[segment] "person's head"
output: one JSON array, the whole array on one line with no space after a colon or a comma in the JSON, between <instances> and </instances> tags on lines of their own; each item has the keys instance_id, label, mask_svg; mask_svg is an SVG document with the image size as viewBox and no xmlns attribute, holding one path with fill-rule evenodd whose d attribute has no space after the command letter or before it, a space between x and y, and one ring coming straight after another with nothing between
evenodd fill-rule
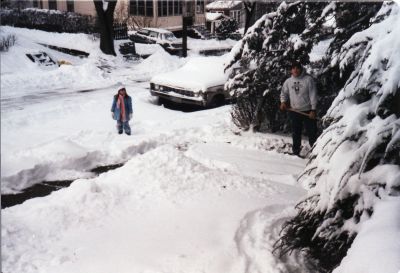
<instances>
[{"instance_id":1,"label":"person's head","mask_svg":"<svg viewBox=\"0 0 400 273\"><path fill-rule=\"evenodd\" d=\"M118 95L126 96L127 94L125 87L121 87L118 91Z\"/></svg>"},{"instance_id":2,"label":"person's head","mask_svg":"<svg viewBox=\"0 0 400 273\"><path fill-rule=\"evenodd\" d=\"M294 61L291 65L291 75L295 77L296 77L300 76L303 70L303 68L300 62Z\"/></svg>"}]
</instances>

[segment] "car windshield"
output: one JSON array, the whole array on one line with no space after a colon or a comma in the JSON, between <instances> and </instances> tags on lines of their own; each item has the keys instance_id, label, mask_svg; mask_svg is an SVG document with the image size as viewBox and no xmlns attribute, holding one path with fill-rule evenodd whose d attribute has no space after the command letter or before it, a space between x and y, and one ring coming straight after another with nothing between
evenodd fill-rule
<instances>
[{"instance_id":1,"label":"car windshield","mask_svg":"<svg viewBox=\"0 0 400 273\"><path fill-rule=\"evenodd\" d=\"M149 33L149 31L147 30L142 29L138 31L139 34L148 35Z\"/></svg>"},{"instance_id":2,"label":"car windshield","mask_svg":"<svg viewBox=\"0 0 400 273\"><path fill-rule=\"evenodd\" d=\"M164 39L167 40L172 41L176 40L176 37L171 33L164 33L163 36Z\"/></svg>"}]
</instances>

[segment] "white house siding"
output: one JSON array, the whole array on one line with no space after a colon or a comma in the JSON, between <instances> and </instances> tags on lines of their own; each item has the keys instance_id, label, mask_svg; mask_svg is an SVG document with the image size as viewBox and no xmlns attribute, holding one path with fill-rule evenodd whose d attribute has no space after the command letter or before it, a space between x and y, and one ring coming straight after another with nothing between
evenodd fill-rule
<instances>
[{"instance_id":1,"label":"white house siding","mask_svg":"<svg viewBox=\"0 0 400 273\"><path fill-rule=\"evenodd\" d=\"M86 15L90 15L95 16L96 14L95 6L94 5L93 1L74 1L74 12ZM66 2L65 0L65 4L66 6Z\"/></svg>"},{"instance_id":2,"label":"white house siding","mask_svg":"<svg viewBox=\"0 0 400 273\"><path fill-rule=\"evenodd\" d=\"M153 0L153 16L150 22L150 27L154 27L163 28L174 30L178 30L182 29L182 15L172 16L158 16L158 7L159 1ZM80 14L87 15L96 16L96 11L92 0L74 0L74 12ZM133 16L129 14L129 10L130 0L118 0L116 10L120 10L121 5L125 5L126 9L124 13L123 17ZM194 22L195 25L206 24L205 13L195 13ZM67 0L57 0L57 10L63 11L67 11ZM43 9L49 9L49 0L42 0L42 5ZM192 1L194 8L196 4L196 1ZM206 0L204 5L206 5L208 1ZM139 18L143 16L134 16ZM150 19L152 17L145 17Z\"/></svg>"}]
</instances>

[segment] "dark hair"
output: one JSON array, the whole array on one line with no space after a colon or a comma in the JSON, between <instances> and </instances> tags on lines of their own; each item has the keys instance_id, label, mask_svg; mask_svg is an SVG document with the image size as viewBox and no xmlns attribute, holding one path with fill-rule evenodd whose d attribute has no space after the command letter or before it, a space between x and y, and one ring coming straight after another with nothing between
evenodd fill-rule
<instances>
[{"instance_id":1,"label":"dark hair","mask_svg":"<svg viewBox=\"0 0 400 273\"><path fill-rule=\"evenodd\" d=\"M127 97L129 97L128 92L127 94L126 88L122 87L124 88L120 88L117 92L117 94L113 97L118 97L119 93L121 90L125 90L126 96Z\"/></svg>"},{"instance_id":2,"label":"dark hair","mask_svg":"<svg viewBox=\"0 0 400 273\"><path fill-rule=\"evenodd\" d=\"M291 64L290 68L292 69L295 68L295 67L301 69L299 70L303 70L302 64L301 63L297 61L293 61Z\"/></svg>"}]
</instances>

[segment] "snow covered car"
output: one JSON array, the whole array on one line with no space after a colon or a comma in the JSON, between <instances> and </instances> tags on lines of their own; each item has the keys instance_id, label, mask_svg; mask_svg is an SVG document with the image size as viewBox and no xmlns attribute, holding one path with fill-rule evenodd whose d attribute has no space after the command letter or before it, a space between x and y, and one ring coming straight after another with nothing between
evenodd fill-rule
<instances>
[{"instance_id":1,"label":"snow covered car","mask_svg":"<svg viewBox=\"0 0 400 273\"><path fill-rule=\"evenodd\" d=\"M228 75L224 73L224 56L219 57L197 57L190 60L182 67L174 71L157 75L152 78L150 82L150 91L152 95L167 100L178 103L187 104L198 105L206 107L214 107L222 105L227 101L231 99L229 92L224 89L224 85L228 78Z\"/></svg>"},{"instance_id":2,"label":"snow covered car","mask_svg":"<svg viewBox=\"0 0 400 273\"><path fill-rule=\"evenodd\" d=\"M174 34L168 30L156 28L143 28L136 31L130 32L129 38L134 42L139 43L156 44L160 44L166 51L170 52L181 51L182 49L182 42L174 36Z\"/></svg>"}]
</instances>

